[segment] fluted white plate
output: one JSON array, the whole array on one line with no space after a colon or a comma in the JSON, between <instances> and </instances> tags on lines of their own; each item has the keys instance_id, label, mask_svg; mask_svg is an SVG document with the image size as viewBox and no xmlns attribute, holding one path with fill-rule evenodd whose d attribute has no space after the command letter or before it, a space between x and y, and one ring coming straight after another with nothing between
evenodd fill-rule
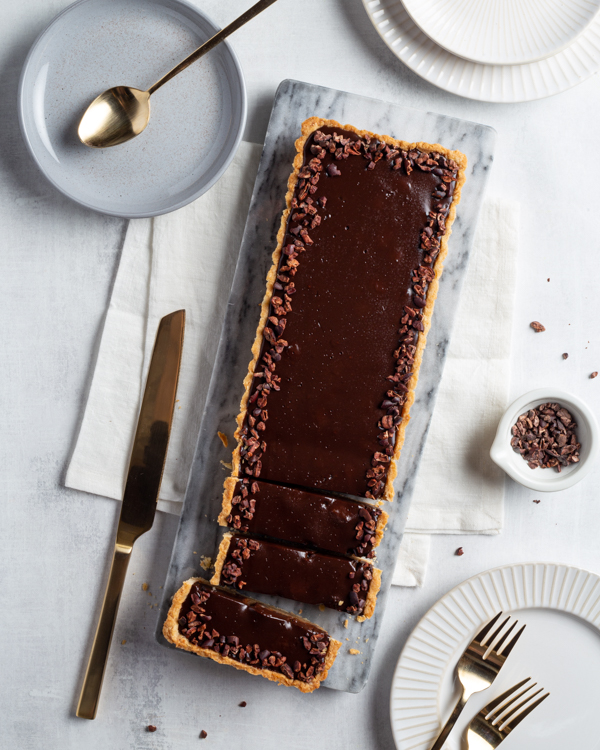
<instances>
[{"instance_id":1,"label":"fluted white plate","mask_svg":"<svg viewBox=\"0 0 600 750\"><path fill-rule=\"evenodd\" d=\"M582 569L554 563L521 563L493 569L467 580L444 596L424 617L410 636L400 656L392 682L391 697L391 725L398 750L428 750L459 697L454 669L466 646L483 625L499 611L511 614L527 627L492 686L471 698L444 747L453 750L463 747L464 733L470 719L490 701L521 680L529 677L550 692L550 697L521 723L510 737L510 750L562 750L600 747L597 728L600 695L600 576Z\"/></svg>"},{"instance_id":2,"label":"fluted white plate","mask_svg":"<svg viewBox=\"0 0 600 750\"><path fill-rule=\"evenodd\" d=\"M593 20L600 8L600 0L403 0L406 10L418 26L440 46L454 54L472 61L494 65L510 65L534 62L560 51L575 40Z\"/></svg>"},{"instance_id":3,"label":"fluted white plate","mask_svg":"<svg viewBox=\"0 0 600 750\"><path fill-rule=\"evenodd\" d=\"M400 0L362 0L368 15L383 40L396 56L413 71L429 82L456 95L487 102L508 103L534 100L557 94L574 86L586 79L600 68L600 15L596 16L585 30L565 49L540 61L519 65L487 65L468 61L445 50L428 37L413 21Z\"/></svg>"}]
</instances>

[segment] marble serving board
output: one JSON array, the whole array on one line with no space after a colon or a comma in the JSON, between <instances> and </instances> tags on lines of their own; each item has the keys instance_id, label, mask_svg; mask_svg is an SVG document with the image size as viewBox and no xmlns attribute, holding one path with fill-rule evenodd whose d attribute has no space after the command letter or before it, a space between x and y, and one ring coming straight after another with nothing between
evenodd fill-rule
<instances>
[{"instance_id":1,"label":"marble serving board","mask_svg":"<svg viewBox=\"0 0 600 750\"><path fill-rule=\"evenodd\" d=\"M322 626L343 645L324 687L356 693L365 687L384 614L392 576L410 504L418 466L429 427L462 283L465 275L483 194L493 159L495 131L487 126L287 79L281 83L276 94L238 260L175 544L166 582L156 631L159 642L170 648L161 631L173 595L185 579L199 575L208 579L212 573L201 568L202 557L214 558L224 530L216 524L221 507L222 485L229 473L222 463L231 461L232 437L258 320L265 283L285 201L286 187L295 153L294 141L300 134L302 121L314 115L411 142L423 141L463 151L468 157L467 177L453 229L411 415L399 463L395 501L384 505L390 517L382 542L377 551L376 566L383 570L382 584L374 616L361 624L347 614L277 598L260 596L256 597L298 614ZM230 437L229 448L225 448L217 436L219 430ZM349 654L349 648L360 650L358 655ZM198 659L198 670L202 670L203 660Z\"/></svg>"}]
</instances>

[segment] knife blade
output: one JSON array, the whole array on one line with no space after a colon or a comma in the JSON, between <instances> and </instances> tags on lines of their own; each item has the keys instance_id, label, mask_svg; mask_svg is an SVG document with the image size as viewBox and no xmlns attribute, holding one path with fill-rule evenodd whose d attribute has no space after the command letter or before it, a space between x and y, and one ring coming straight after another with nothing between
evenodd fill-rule
<instances>
[{"instance_id":1,"label":"knife blade","mask_svg":"<svg viewBox=\"0 0 600 750\"><path fill-rule=\"evenodd\" d=\"M94 641L90 655L76 713L78 717L92 719L96 716L105 669L127 569L135 541L152 527L168 448L180 366L185 323L185 310L179 310L166 316L160 321L149 369L130 459L110 573Z\"/></svg>"}]
</instances>

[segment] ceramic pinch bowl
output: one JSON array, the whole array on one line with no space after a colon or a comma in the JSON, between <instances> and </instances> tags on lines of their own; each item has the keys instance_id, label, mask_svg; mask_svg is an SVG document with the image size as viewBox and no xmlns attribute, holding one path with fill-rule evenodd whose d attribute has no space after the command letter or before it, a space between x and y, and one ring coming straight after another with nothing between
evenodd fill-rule
<instances>
[{"instance_id":1,"label":"ceramic pinch bowl","mask_svg":"<svg viewBox=\"0 0 600 750\"><path fill-rule=\"evenodd\" d=\"M596 417L587 405L577 397L559 389L549 388L541 388L524 394L510 405L500 421L494 441L490 450L491 459L515 481L533 490L544 492L551 492L567 489L583 479L593 467L597 459L600 446L600 433ZM579 463L572 464L558 472L553 468L541 468L531 469L519 453L514 451L510 443L512 436L511 430L520 415L544 403L557 402L571 413L577 425L577 436L581 446Z\"/></svg>"}]
</instances>

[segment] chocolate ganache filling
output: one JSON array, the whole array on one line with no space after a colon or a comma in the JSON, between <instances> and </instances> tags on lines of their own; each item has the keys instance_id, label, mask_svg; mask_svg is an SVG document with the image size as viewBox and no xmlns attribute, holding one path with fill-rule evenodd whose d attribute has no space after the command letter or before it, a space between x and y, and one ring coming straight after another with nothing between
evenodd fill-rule
<instances>
[{"instance_id":1,"label":"chocolate ganache filling","mask_svg":"<svg viewBox=\"0 0 600 750\"><path fill-rule=\"evenodd\" d=\"M179 614L179 631L189 642L252 667L280 672L292 679L309 682L322 671L329 643L329 637L325 631L305 621L274 609L254 600L224 591L206 583L196 582L192 586Z\"/></svg>"},{"instance_id":2,"label":"chocolate ganache filling","mask_svg":"<svg viewBox=\"0 0 600 750\"><path fill-rule=\"evenodd\" d=\"M401 150L346 130L325 127L308 137L288 220L278 272L245 417L240 434L240 475L280 483L371 498L382 496L412 375L418 337L424 329L422 318L457 177L458 164L440 154Z\"/></svg>"}]
</instances>

